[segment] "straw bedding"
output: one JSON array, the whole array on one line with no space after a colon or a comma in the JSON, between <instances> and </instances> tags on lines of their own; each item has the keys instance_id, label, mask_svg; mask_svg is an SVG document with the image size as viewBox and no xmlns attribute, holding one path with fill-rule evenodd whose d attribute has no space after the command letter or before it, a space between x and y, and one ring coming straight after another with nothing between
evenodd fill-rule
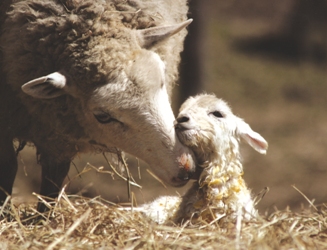
<instances>
[{"instance_id":1,"label":"straw bedding","mask_svg":"<svg viewBox=\"0 0 327 250\"><path fill-rule=\"evenodd\" d=\"M182 225L163 226L151 221L139 212L132 210L123 210L119 205L110 203L98 197L92 199L79 196L67 196L63 190L58 201L53 202L50 213L41 216L35 209L35 204L27 204L15 205L8 201L6 205L0 209L1 214L0 229L0 249L131 249L201 249L241 249L327 249L327 203L315 207L312 203L309 208L304 209L300 212L293 212L288 209L282 211L278 210L255 221L246 222L238 220L236 224L231 224L221 229L215 221L208 223L200 220L194 224L187 222Z\"/></svg>"}]
</instances>

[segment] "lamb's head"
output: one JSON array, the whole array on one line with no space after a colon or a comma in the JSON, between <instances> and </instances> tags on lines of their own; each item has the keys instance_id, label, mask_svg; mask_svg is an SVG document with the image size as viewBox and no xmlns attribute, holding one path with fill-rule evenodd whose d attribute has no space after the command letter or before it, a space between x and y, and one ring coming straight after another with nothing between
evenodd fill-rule
<instances>
[{"instance_id":1,"label":"lamb's head","mask_svg":"<svg viewBox=\"0 0 327 250\"><path fill-rule=\"evenodd\" d=\"M268 145L264 138L259 134L253 131L247 123L232 113L231 109L226 102L213 95L205 94L191 97L184 102L180 109L180 112L175 122L175 127L179 138L182 143L192 149L195 154L199 164L203 164L207 161L214 161L221 160L222 156L226 158L233 157L239 158L238 140L241 137L251 146L260 153L265 154L267 149Z\"/></svg>"},{"instance_id":2,"label":"lamb's head","mask_svg":"<svg viewBox=\"0 0 327 250\"><path fill-rule=\"evenodd\" d=\"M88 41L88 50L83 49L74 51L67 60L62 62L65 66L64 70L32 80L22 86L23 91L31 97L51 100L57 97L68 96L70 100L71 117L75 117L84 132L83 140L98 146L105 150L111 147L117 147L147 162L153 169L155 174L166 182L174 186L181 186L187 182L195 170L192 153L189 149L180 143L175 133L174 126L175 118L172 111L167 90L168 86L166 79L170 73L165 71L165 64L152 47L160 42L164 43L168 38L181 30L192 20L174 25L150 28L142 30L132 30L122 27L118 38L95 36ZM82 55L77 51L82 51Z\"/></svg>"}]
</instances>

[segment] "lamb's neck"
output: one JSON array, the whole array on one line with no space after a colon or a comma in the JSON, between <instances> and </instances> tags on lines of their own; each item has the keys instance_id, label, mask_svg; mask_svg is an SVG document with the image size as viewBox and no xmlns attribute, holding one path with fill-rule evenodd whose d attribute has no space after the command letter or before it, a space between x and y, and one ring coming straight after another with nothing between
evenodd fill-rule
<instances>
[{"instance_id":1,"label":"lamb's neck","mask_svg":"<svg viewBox=\"0 0 327 250\"><path fill-rule=\"evenodd\" d=\"M219 153L213 153L206 156L206 160L199 161L199 165L204 168L204 169L201 175L200 182L205 178L219 179L224 176L237 177L243 175L243 167L240 159L241 159L239 151L237 150L226 150L223 154Z\"/></svg>"},{"instance_id":2,"label":"lamb's neck","mask_svg":"<svg viewBox=\"0 0 327 250\"><path fill-rule=\"evenodd\" d=\"M223 162L213 162L209 163L207 167L203 171L199 181L200 186L206 194L208 201L220 200L229 196L233 193L238 192L243 187L244 183L242 176L243 174L243 170L241 162L238 160L230 162L224 164Z\"/></svg>"}]
</instances>

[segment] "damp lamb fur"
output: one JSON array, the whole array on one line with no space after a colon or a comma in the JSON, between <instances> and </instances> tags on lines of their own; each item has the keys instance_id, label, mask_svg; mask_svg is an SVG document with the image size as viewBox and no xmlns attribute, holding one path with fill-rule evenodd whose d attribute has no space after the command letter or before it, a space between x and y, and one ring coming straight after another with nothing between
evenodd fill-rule
<instances>
[{"instance_id":1,"label":"damp lamb fur","mask_svg":"<svg viewBox=\"0 0 327 250\"><path fill-rule=\"evenodd\" d=\"M186 100L180 108L180 112L175 123L175 127L178 137L182 143L192 149L195 154L198 163L203 169L198 179L186 193L183 197L172 196L160 197L152 203L146 204L142 207L149 217L160 224L172 222L177 223L200 220L208 222L217 221L223 226L227 223L235 223L238 217L244 220L250 220L256 218L258 215L252 195L243 178L244 172L239 147L241 137L252 147L261 154L265 154L268 147L266 140L259 134L251 129L249 125L240 118L233 114L231 109L226 102L213 95L205 94L201 94Z\"/></svg>"}]
</instances>

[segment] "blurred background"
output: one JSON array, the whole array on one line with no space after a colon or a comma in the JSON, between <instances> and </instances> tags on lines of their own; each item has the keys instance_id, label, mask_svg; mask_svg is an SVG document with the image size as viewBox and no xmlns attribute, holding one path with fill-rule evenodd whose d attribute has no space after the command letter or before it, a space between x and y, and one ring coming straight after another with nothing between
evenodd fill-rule
<instances>
[{"instance_id":1,"label":"blurred background","mask_svg":"<svg viewBox=\"0 0 327 250\"><path fill-rule=\"evenodd\" d=\"M245 178L254 195L258 193L266 186L270 189L258 206L261 213L273 211L275 207L282 209L289 205L292 210L298 210L303 205L309 205L303 196L291 186L294 185L316 204L327 202L327 119L326 111L327 105L327 0L285 0L265 1L249 0L191 0L189 17L195 18L189 29L181 64L181 80L175 91L172 102L176 114L180 105L188 96L203 92L214 93L228 102L232 107L235 114L243 118L270 143L266 157L257 153L245 143L242 143L243 160L245 171ZM94 168L103 168L107 171L113 172L107 163L105 157L101 155L84 155L76 158L66 181L68 185L66 189L67 193L77 193L87 196L99 196L114 202L128 202L127 183L115 175L108 173L98 173ZM20 167L14 190L14 197L17 202L35 200L31 193L38 192L40 183L40 168L37 164L35 150L30 147L23 150L19 156ZM129 168L136 182L141 185L142 189L132 187L132 192L138 204L150 201L160 195L183 193L187 187L177 189L165 187L148 173L148 166L131 156L127 156Z\"/></svg>"}]
</instances>

